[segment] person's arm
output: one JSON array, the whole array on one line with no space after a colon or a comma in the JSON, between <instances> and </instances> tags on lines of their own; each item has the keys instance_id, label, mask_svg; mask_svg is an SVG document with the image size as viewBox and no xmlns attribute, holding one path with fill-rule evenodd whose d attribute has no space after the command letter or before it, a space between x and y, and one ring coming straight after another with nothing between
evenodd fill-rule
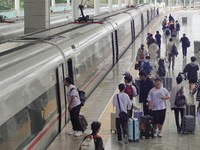
<instances>
[{"instance_id":1,"label":"person's arm","mask_svg":"<svg viewBox=\"0 0 200 150\"><path fill-rule=\"evenodd\" d=\"M133 93L134 94L133 97L137 96L138 94L136 89L135 86L132 85Z\"/></svg>"},{"instance_id":2,"label":"person's arm","mask_svg":"<svg viewBox=\"0 0 200 150\"><path fill-rule=\"evenodd\" d=\"M188 65L186 65L183 71L185 73L189 72L188 71Z\"/></svg>"},{"instance_id":3,"label":"person's arm","mask_svg":"<svg viewBox=\"0 0 200 150\"><path fill-rule=\"evenodd\" d=\"M168 91L166 90L168 89L164 89L165 93L165 96L161 97L161 99L166 100L167 100L171 97L168 95L170 95Z\"/></svg>"},{"instance_id":4,"label":"person's arm","mask_svg":"<svg viewBox=\"0 0 200 150\"><path fill-rule=\"evenodd\" d=\"M150 89L148 96L147 97L148 105L148 109L151 110L152 108L152 93Z\"/></svg>"},{"instance_id":5,"label":"person's arm","mask_svg":"<svg viewBox=\"0 0 200 150\"><path fill-rule=\"evenodd\" d=\"M193 89L191 94L194 95L198 89L200 85L200 81L199 79L195 85L195 88Z\"/></svg>"},{"instance_id":6,"label":"person's arm","mask_svg":"<svg viewBox=\"0 0 200 150\"><path fill-rule=\"evenodd\" d=\"M71 111L72 109L72 105L74 101L76 96L72 95L71 98L71 100L68 106L68 110Z\"/></svg>"}]
</instances>

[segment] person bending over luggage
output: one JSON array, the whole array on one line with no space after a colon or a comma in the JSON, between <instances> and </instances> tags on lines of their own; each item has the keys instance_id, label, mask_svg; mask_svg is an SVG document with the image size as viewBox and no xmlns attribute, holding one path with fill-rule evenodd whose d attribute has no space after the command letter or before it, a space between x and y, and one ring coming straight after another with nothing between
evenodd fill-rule
<instances>
[{"instance_id":1,"label":"person bending over luggage","mask_svg":"<svg viewBox=\"0 0 200 150\"><path fill-rule=\"evenodd\" d=\"M185 73L187 73L187 77L189 81L189 93L190 95L194 87L194 84L196 84L198 77L197 70L198 72L199 68L198 64L195 63L196 59L193 55L191 58L191 62L186 65L183 71Z\"/></svg>"},{"instance_id":2,"label":"person bending over luggage","mask_svg":"<svg viewBox=\"0 0 200 150\"><path fill-rule=\"evenodd\" d=\"M147 98L149 110L152 110L152 115L154 118L154 136L157 137L162 137L161 131L165 120L166 112L166 100L169 99L169 93L167 89L162 87L161 86L161 80L160 78L156 78L154 81L155 83L155 87L150 90Z\"/></svg>"},{"instance_id":3,"label":"person bending over luggage","mask_svg":"<svg viewBox=\"0 0 200 150\"><path fill-rule=\"evenodd\" d=\"M126 75L124 78L125 86L124 93L128 94L130 102L132 103L132 105L131 109L128 110L128 115L129 113L130 117L132 117L132 113L133 109L137 110L139 109L138 107L134 105L135 100L134 96L135 97L138 95L137 90L135 86L133 86L132 81L133 80L131 75Z\"/></svg>"},{"instance_id":4,"label":"person bending over luggage","mask_svg":"<svg viewBox=\"0 0 200 150\"><path fill-rule=\"evenodd\" d=\"M83 131L81 127L81 125L79 119L79 115L81 107L81 103L78 92L76 88L72 83L73 82L71 78L70 77L66 77L64 81L64 85L67 86L67 91L68 89L67 93L68 101L68 110L70 114L71 121L73 129L74 130L68 133L70 135L74 134L76 137L81 136Z\"/></svg>"},{"instance_id":5,"label":"person bending over luggage","mask_svg":"<svg viewBox=\"0 0 200 150\"><path fill-rule=\"evenodd\" d=\"M115 106L116 110L115 108L116 122L116 126L118 139L118 143L121 144L122 144L122 135L121 128L122 126L123 134L123 136L126 144L128 141L128 122L126 121L121 120L119 116L120 112L120 109L126 113L127 113L127 108L130 109L132 105L131 101L130 101L129 97L125 92L124 94L125 84L121 83L118 85L119 93L114 96L113 99L113 106ZM120 107L119 105L120 102ZM119 100L119 104L118 102Z\"/></svg>"},{"instance_id":6,"label":"person bending over luggage","mask_svg":"<svg viewBox=\"0 0 200 150\"><path fill-rule=\"evenodd\" d=\"M148 77L151 73L154 67L151 61L150 60L150 56L146 56L146 60L142 61L141 63L141 67L140 71L142 71L146 72L146 73Z\"/></svg>"},{"instance_id":7,"label":"person bending over luggage","mask_svg":"<svg viewBox=\"0 0 200 150\"><path fill-rule=\"evenodd\" d=\"M174 110L175 120L177 129L177 133L180 134L182 129L182 119L185 113L186 104L182 106L179 106L179 107L175 105L175 101L177 92L178 92L180 89L182 93L184 96L185 91L184 93L184 87L185 86L181 85L182 81L182 78L179 76L177 77L176 78L177 85L176 85L173 87L172 88L170 96L170 104L171 110ZM181 123L180 125L179 118L179 113L180 111L181 119Z\"/></svg>"},{"instance_id":8,"label":"person bending over luggage","mask_svg":"<svg viewBox=\"0 0 200 150\"><path fill-rule=\"evenodd\" d=\"M140 88L139 92L140 90L139 97L139 103L142 103L143 109L142 108L144 115L150 115L150 113L148 109L148 104L147 97L149 92L154 86L154 84L152 80L148 77L147 78L147 74L143 71L140 71L139 74L140 80L141 78L140 84Z\"/></svg>"},{"instance_id":9,"label":"person bending over luggage","mask_svg":"<svg viewBox=\"0 0 200 150\"><path fill-rule=\"evenodd\" d=\"M104 146L102 138L98 135L101 125L101 123L97 121L95 121L91 123L91 127L92 133L86 136L85 137L83 141L83 142L81 143L83 143L86 138L90 138L93 137L95 146L95 150L104 150ZM82 144L81 145L79 149L80 150L82 150Z\"/></svg>"}]
</instances>

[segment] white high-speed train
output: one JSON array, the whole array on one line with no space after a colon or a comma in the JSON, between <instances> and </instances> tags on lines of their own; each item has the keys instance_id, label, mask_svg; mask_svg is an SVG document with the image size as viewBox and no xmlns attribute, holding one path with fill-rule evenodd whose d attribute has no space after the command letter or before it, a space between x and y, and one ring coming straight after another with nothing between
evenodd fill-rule
<instances>
[{"instance_id":1,"label":"white high-speed train","mask_svg":"<svg viewBox=\"0 0 200 150\"><path fill-rule=\"evenodd\" d=\"M0 149L4 149L8 150L15 149L26 149L28 150L35 149L39 150L46 149L66 124L69 121L67 107L66 90L63 84L63 79L68 76L72 78L76 86L86 92L87 96L91 93L110 70L117 62L130 45L144 28L155 16L155 9L153 5L146 4L141 5L136 8L129 8L122 11L120 13L95 17L101 19L102 23L84 24L70 24L28 35L18 40L8 42L1 45L0 56L0 145Z\"/></svg>"}]
</instances>

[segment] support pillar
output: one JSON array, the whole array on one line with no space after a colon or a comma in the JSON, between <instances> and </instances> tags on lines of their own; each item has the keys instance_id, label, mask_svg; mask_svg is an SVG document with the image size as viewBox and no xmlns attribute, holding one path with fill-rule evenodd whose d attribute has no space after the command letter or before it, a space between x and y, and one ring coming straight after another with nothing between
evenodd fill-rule
<instances>
[{"instance_id":1,"label":"support pillar","mask_svg":"<svg viewBox=\"0 0 200 150\"><path fill-rule=\"evenodd\" d=\"M140 4L140 0L137 0L137 4Z\"/></svg>"},{"instance_id":2,"label":"support pillar","mask_svg":"<svg viewBox=\"0 0 200 150\"><path fill-rule=\"evenodd\" d=\"M72 0L72 21L75 21L75 19L78 19L79 13L79 11L78 0Z\"/></svg>"},{"instance_id":3,"label":"support pillar","mask_svg":"<svg viewBox=\"0 0 200 150\"><path fill-rule=\"evenodd\" d=\"M121 0L118 0L118 9L121 9L122 5L121 4Z\"/></svg>"},{"instance_id":4,"label":"support pillar","mask_svg":"<svg viewBox=\"0 0 200 150\"><path fill-rule=\"evenodd\" d=\"M148 3L146 2L148 1L144 0L144 3Z\"/></svg>"},{"instance_id":5,"label":"support pillar","mask_svg":"<svg viewBox=\"0 0 200 150\"><path fill-rule=\"evenodd\" d=\"M55 5L55 0L51 0L51 7L52 7L51 11L54 12L55 10L54 11Z\"/></svg>"},{"instance_id":6,"label":"support pillar","mask_svg":"<svg viewBox=\"0 0 200 150\"><path fill-rule=\"evenodd\" d=\"M20 15L20 0L15 0L15 7L16 13L16 17L19 17Z\"/></svg>"},{"instance_id":7,"label":"support pillar","mask_svg":"<svg viewBox=\"0 0 200 150\"><path fill-rule=\"evenodd\" d=\"M125 0L125 6L128 7L129 5L129 4L128 0Z\"/></svg>"},{"instance_id":8,"label":"support pillar","mask_svg":"<svg viewBox=\"0 0 200 150\"><path fill-rule=\"evenodd\" d=\"M107 11L112 12L112 0L108 0L108 8L109 10Z\"/></svg>"},{"instance_id":9,"label":"support pillar","mask_svg":"<svg viewBox=\"0 0 200 150\"><path fill-rule=\"evenodd\" d=\"M67 0L67 5L70 6L70 0Z\"/></svg>"},{"instance_id":10,"label":"support pillar","mask_svg":"<svg viewBox=\"0 0 200 150\"><path fill-rule=\"evenodd\" d=\"M191 0L189 0L189 5L191 9Z\"/></svg>"},{"instance_id":11,"label":"support pillar","mask_svg":"<svg viewBox=\"0 0 200 150\"><path fill-rule=\"evenodd\" d=\"M25 34L37 31L44 29L48 29L50 26L50 1L48 0L24 0L24 28L25 26L24 32Z\"/></svg>"},{"instance_id":12,"label":"support pillar","mask_svg":"<svg viewBox=\"0 0 200 150\"><path fill-rule=\"evenodd\" d=\"M154 0L154 4L156 7L157 4L157 0Z\"/></svg>"},{"instance_id":13,"label":"support pillar","mask_svg":"<svg viewBox=\"0 0 200 150\"><path fill-rule=\"evenodd\" d=\"M100 5L99 4L99 0L94 0L94 16L100 15L99 14L99 9Z\"/></svg>"},{"instance_id":14,"label":"support pillar","mask_svg":"<svg viewBox=\"0 0 200 150\"><path fill-rule=\"evenodd\" d=\"M186 0L184 0L184 2L183 6L186 7Z\"/></svg>"}]
</instances>

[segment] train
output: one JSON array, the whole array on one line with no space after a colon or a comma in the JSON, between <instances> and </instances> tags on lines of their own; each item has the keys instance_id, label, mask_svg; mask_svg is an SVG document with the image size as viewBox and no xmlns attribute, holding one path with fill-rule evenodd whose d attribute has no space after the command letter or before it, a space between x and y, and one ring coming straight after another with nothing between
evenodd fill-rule
<instances>
[{"instance_id":1,"label":"train","mask_svg":"<svg viewBox=\"0 0 200 150\"><path fill-rule=\"evenodd\" d=\"M69 121L69 115L67 109L67 100L66 96L67 90L63 83L64 78L68 76L72 78L75 86L84 91L88 97L102 80L119 60L122 55L126 52L128 48L142 31L150 22L155 16L155 6L151 4L143 4L132 8L127 8L117 12L94 17L95 23L71 23L26 35L18 39L1 44L0 57L0 115L0 149L12 150L15 149L37 150L46 149L49 145L66 125Z\"/></svg>"}]
</instances>

